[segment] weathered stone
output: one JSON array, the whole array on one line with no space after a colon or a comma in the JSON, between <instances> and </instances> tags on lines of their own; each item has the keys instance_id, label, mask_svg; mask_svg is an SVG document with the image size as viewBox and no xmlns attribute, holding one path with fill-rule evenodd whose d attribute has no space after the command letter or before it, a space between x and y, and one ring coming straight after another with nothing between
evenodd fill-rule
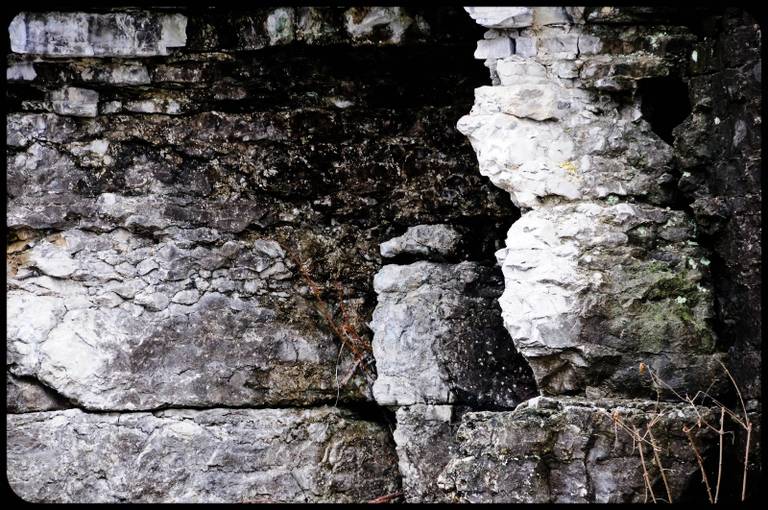
<instances>
[{"instance_id":1,"label":"weathered stone","mask_svg":"<svg viewBox=\"0 0 768 510\"><path fill-rule=\"evenodd\" d=\"M398 408L396 415L397 425L393 437L397 446L398 464L401 475L404 495L408 503L450 502L437 487L437 480L439 475L447 464L456 454L455 430L458 426L460 413L453 405L413 405Z\"/></svg>"},{"instance_id":2,"label":"weathered stone","mask_svg":"<svg viewBox=\"0 0 768 510\"><path fill-rule=\"evenodd\" d=\"M652 401L608 400L597 404L582 399L562 398L535 398L508 412L471 412L464 415L457 433L457 452L439 477L438 485L445 491L447 497L457 502L486 503L595 503L642 502L651 499L645 488L642 463L638 448L644 449L645 465L657 498L676 501L689 484L701 480L696 460L682 427L690 426L703 454L717 445L716 436L706 428L695 426L698 416L688 404L663 404L657 408ZM665 471L670 493L665 490L651 446L651 439L660 448L659 459ZM632 430L635 426L645 438L642 442L635 441L615 420ZM714 421L714 412L700 407L700 414Z\"/></svg>"},{"instance_id":3,"label":"weathered stone","mask_svg":"<svg viewBox=\"0 0 768 510\"><path fill-rule=\"evenodd\" d=\"M482 405L513 406L531 394L527 369L504 333L498 329L498 314L494 300L498 297L499 287L498 276L492 268L469 262L456 265L419 262L409 265L387 265L374 277L374 289L379 296L371 327L374 332L373 353L377 361L378 377L372 389L376 400L381 405L472 403Z\"/></svg>"},{"instance_id":4,"label":"weathered stone","mask_svg":"<svg viewBox=\"0 0 768 510\"><path fill-rule=\"evenodd\" d=\"M435 225L418 225L410 228L402 235L389 240L381 244L380 249L382 257L390 258L400 255L414 255L428 258L433 257L449 257L457 254L461 244L462 234L450 225L439 224Z\"/></svg>"},{"instance_id":5,"label":"weathered stone","mask_svg":"<svg viewBox=\"0 0 768 510\"><path fill-rule=\"evenodd\" d=\"M255 240L248 243L230 240L213 249L182 239L195 233L177 233L173 240L155 243L118 229L105 236L72 229L38 241L28 242L15 274L11 274L8 298L8 354L14 375L35 377L71 400L89 409L153 409L165 406L305 405L339 398L344 401L366 398L360 375L341 387L338 372L349 373L352 359L339 360L337 344L306 317L302 329L292 311L302 309L302 299L274 296L292 290L292 274L284 263L285 254L274 240ZM14 279L28 267L44 275Z\"/></svg>"},{"instance_id":6,"label":"weathered stone","mask_svg":"<svg viewBox=\"0 0 768 510\"><path fill-rule=\"evenodd\" d=\"M72 12L42 13L22 12L12 20L9 28L12 52L53 56L82 57L145 56L167 55L169 48L183 47L186 42L186 17L180 14L161 14L142 11L96 14Z\"/></svg>"},{"instance_id":7,"label":"weathered stone","mask_svg":"<svg viewBox=\"0 0 768 510\"><path fill-rule=\"evenodd\" d=\"M47 388L32 379L15 377L11 373L7 374L6 395L6 409L8 413L24 413L40 411L46 411L62 409L70 407L69 403L59 395Z\"/></svg>"},{"instance_id":8,"label":"weathered stone","mask_svg":"<svg viewBox=\"0 0 768 510\"><path fill-rule=\"evenodd\" d=\"M508 57L515 53L515 48L514 43L511 39L504 37L499 38L483 40L478 41L477 48L474 54L474 58L479 59L498 59Z\"/></svg>"},{"instance_id":9,"label":"weathered stone","mask_svg":"<svg viewBox=\"0 0 768 510\"><path fill-rule=\"evenodd\" d=\"M8 66L6 72L6 77L8 82L17 81L31 81L36 78L37 74L32 63L28 62L22 62L18 63L14 63Z\"/></svg>"},{"instance_id":10,"label":"weathered stone","mask_svg":"<svg viewBox=\"0 0 768 510\"><path fill-rule=\"evenodd\" d=\"M344 13L346 21L346 28L353 39L369 39L374 34L383 32L382 42L399 43L402 39L407 29L415 22L401 7L363 7L361 8L351 8Z\"/></svg>"},{"instance_id":11,"label":"weathered stone","mask_svg":"<svg viewBox=\"0 0 768 510\"><path fill-rule=\"evenodd\" d=\"M716 325L723 347L729 349L731 371L735 373L745 398L761 400L761 362L763 348L761 302L761 257L762 203L761 113L763 90L761 79L760 26L744 9L727 9L717 21L706 25L706 32L702 34L690 56L684 63L690 74L687 80L693 111L673 132L675 158L680 167L678 186L686 203L690 204L701 235L712 248L713 284L716 300Z\"/></svg>"},{"instance_id":12,"label":"weathered stone","mask_svg":"<svg viewBox=\"0 0 768 510\"><path fill-rule=\"evenodd\" d=\"M555 196L570 200L605 198L609 195L644 197L653 203L663 203L669 200L669 192L659 185L671 178L672 151L650 128L635 108L592 114L590 95L584 92L544 83L542 78L527 77L522 84L499 87L481 87L476 90L476 102L471 113L459 120L457 128L469 138L477 152L481 173L488 176L494 184L510 192L513 201L524 208L541 206L542 198ZM556 117L560 122L539 122Z\"/></svg>"},{"instance_id":13,"label":"weathered stone","mask_svg":"<svg viewBox=\"0 0 768 510\"><path fill-rule=\"evenodd\" d=\"M74 87L67 87L52 92L50 96L53 111L61 115L68 115L82 117L95 117L98 112L98 105L99 97L98 92L92 90Z\"/></svg>"},{"instance_id":14,"label":"weathered stone","mask_svg":"<svg viewBox=\"0 0 768 510\"><path fill-rule=\"evenodd\" d=\"M535 8L525 7L466 7L465 9L476 22L481 25L490 28L514 28L530 26L533 22L534 16L533 12Z\"/></svg>"},{"instance_id":15,"label":"weathered stone","mask_svg":"<svg viewBox=\"0 0 768 510\"><path fill-rule=\"evenodd\" d=\"M694 241L694 224L681 212L631 204L604 205L593 203L577 203L540 208L526 214L512 226L508 234L506 249L499 254L505 278L505 290L500 300L505 324L517 347L531 365L540 390L549 395L588 391L613 395L654 396L655 392L638 374L639 363L644 362L681 394L705 388L722 376L710 321L713 317L711 288L708 283L707 255Z\"/></svg>"},{"instance_id":16,"label":"weathered stone","mask_svg":"<svg viewBox=\"0 0 768 510\"><path fill-rule=\"evenodd\" d=\"M399 484L394 446L384 426L357 419L347 412L325 407L311 409L256 409L170 410L156 413L92 414L74 410L8 416L8 481L13 490L23 499L34 502L79 503L114 502L361 502L398 491Z\"/></svg>"}]
</instances>

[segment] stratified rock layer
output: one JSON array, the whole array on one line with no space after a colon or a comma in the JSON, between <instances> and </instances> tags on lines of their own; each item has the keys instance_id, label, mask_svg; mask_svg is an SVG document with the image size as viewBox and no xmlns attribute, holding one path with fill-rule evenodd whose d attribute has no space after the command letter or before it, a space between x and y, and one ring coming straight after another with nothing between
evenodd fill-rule
<instances>
[{"instance_id":1,"label":"stratified rock layer","mask_svg":"<svg viewBox=\"0 0 768 510\"><path fill-rule=\"evenodd\" d=\"M169 410L156 413L93 414L71 410L8 416L8 481L17 495L32 502L361 502L399 490L399 477L390 437L385 427L358 419L342 411L321 407L316 409L212 410Z\"/></svg>"},{"instance_id":2,"label":"stratified rock layer","mask_svg":"<svg viewBox=\"0 0 768 510\"><path fill-rule=\"evenodd\" d=\"M657 408L653 402L624 400L595 403L582 399L564 398L553 399L540 397L529 401L510 412L478 412L465 414L456 435L457 451L438 479L438 484L452 501L478 503L575 503L598 502L608 503L652 501L645 489L643 461L656 497L675 501L697 473L697 462L682 426L691 426L704 454L704 445L714 445L712 433L694 426L698 415L686 404L663 404ZM666 490L650 444L658 446L660 453L658 459L665 470L669 494ZM631 434L636 428L643 439L636 442ZM713 414L704 409L702 416L712 420ZM644 461L640 456L639 447L644 449Z\"/></svg>"}]
</instances>

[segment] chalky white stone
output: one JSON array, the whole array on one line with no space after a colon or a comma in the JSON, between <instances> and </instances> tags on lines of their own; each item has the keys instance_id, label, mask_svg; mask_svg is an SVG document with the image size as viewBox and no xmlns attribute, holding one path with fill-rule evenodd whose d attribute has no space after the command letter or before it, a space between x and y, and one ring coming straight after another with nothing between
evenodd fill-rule
<instances>
[{"instance_id":1,"label":"chalky white stone","mask_svg":"<svg viewBox=\"0 0 768 510\"><path fill-rule=\"evenodd\" d=\"M15 16L9 27L11 50L18 53L58 57L100 57L129 56L144 57L167 55L169 48L185 47L187 18L181 14L166 14L141 11L100 13L99 14L76 12L41 13L23 12Z\"/></svg>"}]
</instances>

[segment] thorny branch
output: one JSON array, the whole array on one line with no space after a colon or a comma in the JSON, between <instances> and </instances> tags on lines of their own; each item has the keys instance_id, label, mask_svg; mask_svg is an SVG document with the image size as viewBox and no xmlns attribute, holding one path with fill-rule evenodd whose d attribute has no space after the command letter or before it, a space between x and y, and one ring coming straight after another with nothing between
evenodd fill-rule
<instances>
[{"instance_id":1,"label":"thorny branch","mask_svg":"<svg viewBox=\"0 0 768 510\"><path fill-rule=\"evenodd\" d=\"M723 472L724 444L724 436L734 432L725 430L725 417L729 417L746 431L746 444L743 462L741 501L745 500L746 496L748 464L751 441L752 425L740 390L735 380L724 364L719 362L736 390L742 408L743 416L731 410L709 394L712 385L705 391L699 391L692 397L681 395L655 373L644 363L640 363L640 374L648 372L654 385L658 388L664 387L681 400L690 405L696 416L696 422L690 426L683 424L682 430L687 436L691 449L698 464L710 503L718 503ZM658 398L657 405L645 427L646 432L642 435L636 425L629 426L623 420L617 409L608 415L613 422L615 434L620 427L633 439L633 447L638 447L645 488L646 502L649 492L654 503L661 499L655 495L645 460L644 443L650 446L664 486L667 493L668 502L672 501L671 490L659 454L661 450L653 435L652 430L664 414L659 408ZM692 431L703 428L717 434L719 447L718 468L714 496L701 454L695 443ZM717 427L708 422L697 407L705 404L696 402L701 397L702 402L708 398L719 408L720 419Z\"/></svg>"},{"instance_id":2,"label":"thorny branch","mask_svg":"<svg viewBox=\"0 0 768 510\"><path fill-rule=\"evenodd\" d=\"M336 282L335 286L338 297L338 305L342 320L336 321L329 305L323 297L323 289L313 278L308 268L309 262L301 259L297 252L281 244L283 249L294 264L315 299L315 306L333 334L352 354L355 362L352 369L344 378L339 387L345 386L359 368L362 372L370 388L375 378L375 372L373 364L372 348L369 341L361 336L357 331L355 324L351 319L344 303L344 290L340 283Z\"/></svg>"}]
</instances>

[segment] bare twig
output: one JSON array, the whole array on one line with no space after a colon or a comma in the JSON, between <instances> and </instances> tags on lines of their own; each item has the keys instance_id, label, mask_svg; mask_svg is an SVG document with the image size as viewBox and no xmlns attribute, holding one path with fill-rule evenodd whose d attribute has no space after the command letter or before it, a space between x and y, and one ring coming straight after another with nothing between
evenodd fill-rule
<instances>
[{"instance_id":1,"label":"bare twig","mask_svg":"<svg viewBox=\"0 0 768 510\"><path fill-rule=\"evenodd\" d=\"M339 307L342 317L340 324L335 320L329 306L323 297L321 287L311 276L305 262L299 257L297 253L283 245L281 245L288 256L297 268L299 273L315 298L315 305L318 311L325 321L332 332L352 354L355 360L355 369L360 367L369 385L372 385L375 375L372 365L373 360L370 343L360 336L349 318L343 299L343 289L339 283L335 284L339 297Z\"/></svg>"},{"instance_id":2,"label":"bare twig","mask_svg":"<svg viewBox=\"0 0 768 510\"><path fill-rule=\"evenodd\" d=\"M745 452L743 474L742 481L742 485L741 502L745 501L746 497L747 480L748 470L748 461L749 457L751 436L752 430L752 426L751 422L748 422Z\"/></svg>"},{"instance_id":3,"label":"bare twig","mask_svg":"<svg viewBox=\"0 0 768 510\"><path fill-rule=\"evenodd\" d=\"M719 496L719 492L720 488L722 471L723 449L724 424L725 414L725 409L723 406L721 409L720 425L719 434L719 458L717 478L716 489L715 491L714 502L717 503Z\"/></svg>"},{"instance_id":4,"label":"bare twig","mask_svg":"<svg viewBox=\"0 0 768 510\"><path fill-rule=\"evenodd\" d=\"M704 466L703 461L698 449L695 444L691 431L692 429L684 425L683 426L683 430L686 434L689 440L692 450L694 453L700 469L701 470L703 482L705 485L708 497L710 503L714 503L710 485Z\"/></svg>"},{"instance_id":5,"label":"bare twig","mask_svg":"<svg viewBox=\"0 0 768 510\"><path fill-rule=\"evenodd\" d=\"M655 439L652 433L652 425L649 424L647 427L647 432L651 443L655 461L661 475L662 480L664 484L667 495L667 502L670 503L672 502L672 497L670 488L667 479L664 468L661 462L659 454L659 448L656 444Z\"/></svg>"},{"instance_id":6,"label":"bare twig","mask_svg":"<svg viewBox=\"0 0 768 510\"><path fill-rule=\"evenodd\" d=\"M645 462L642 441L638 441L638 446L641 463L643 471L643 476L647 492L650 492L651 497L653 502L656 503L656 498L652 486ZM633 431L634 437L640 438L641 437L637 428L633 425ZM646 503L647 501L647 495L646 497Z\"/></svg>"},{"instance_id":7,"label":"bare twig","mask_svg":"<svg viewBox=\"0 0 768 510\"><path fill-rule=\"evenodd\" d=\"M385 495L367 501L367 503L375 504L388 503L402 496L403 495L402 491L389 494Z\"/></svg>"}]
</instances>

